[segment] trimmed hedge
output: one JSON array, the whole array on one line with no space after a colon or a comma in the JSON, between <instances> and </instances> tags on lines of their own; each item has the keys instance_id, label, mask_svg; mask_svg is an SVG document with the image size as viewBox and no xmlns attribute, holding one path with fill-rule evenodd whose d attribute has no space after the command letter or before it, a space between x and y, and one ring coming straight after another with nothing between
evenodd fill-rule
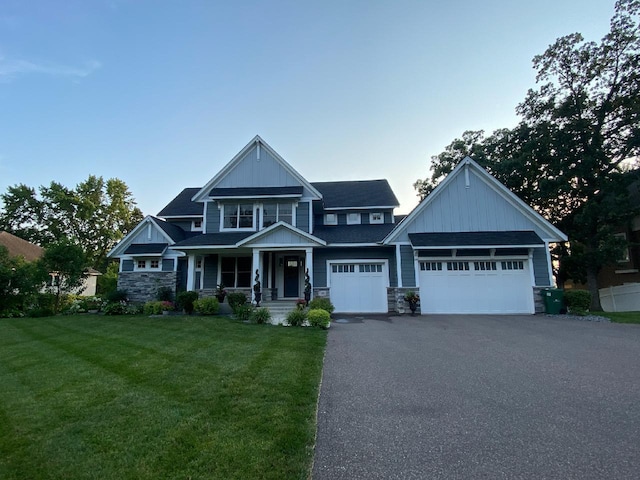
<instances>
[{"instance_id":1,"label":"trimmed hedge","mask_svg":"<svg viewBox=\"0 0 640 480\"><path fill-rule=\"evenodd\" d=\"M311 326L318 327L325 329L329 327L330 321L330 313L322 309L317 308L315 309L311 309L307 314L307 318Z\"/></svg>"},{"instance_id":2,"label":"trimmed hedge","mask_svg":"<svg viewBox=\"0 0 640 480\"><path fill-rule=\"evenodd\" d=\"M589 291L583 290L564 290L564 296L565 304L569 312L575 314L579 315L583 315L588 312L591 302L591 295Z\"/></svg>"},{"instance_id":3,"label":"trimmed hedge","mask_svg":"<svg viewBox=\"0 0 640 480\"><path fill-rule=\"evenodd\" d=\"M195 300L193 305L195 310L202 315L214 315L218 314L219 310L219 302L216 298L210 297Z\"/></svg>"},{"instance_id":4,"label":"trimmed hedge","mask_svg":"<svg viewBox=\"0 0 640 480\"><path fill-rule=\"evenodd\" d=\"M335 308L328 298L324 297L316 297L309 302L309 309L320 309L325 311L329 313L329 314L333 313Z\"/></svg>"}]
</instances>

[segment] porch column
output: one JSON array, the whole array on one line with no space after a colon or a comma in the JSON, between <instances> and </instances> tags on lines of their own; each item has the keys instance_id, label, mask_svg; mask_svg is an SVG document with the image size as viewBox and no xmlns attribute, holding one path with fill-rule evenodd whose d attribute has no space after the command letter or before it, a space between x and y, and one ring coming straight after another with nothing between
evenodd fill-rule
<instances>
[{"instance_id":1,"label":"porch column","mask_svg":"<svg viewBox=\"0 0 640 480\"><path fill-rule=\"evenodd\" d=\"M313 298L313 286L314 282L313 271L313 259L312 248L306 248L305 251L305 268L308 270L311 284L312 285L311 298Z\"/></svg>"},{"instance_id":2,"label":"porch column","mask_svg":"<svg viewBox=\"0 0 640 480\"><path fill-rule=\"evenodd\" d=\"M402 267L401 248L400 244L396 244L396 266L397 284L398 288L403 288L402 271Z\"/></svg>"},{"instance_id":3,"label":"porch column","mask_svg":"<svg viewBox=\"0 0 640 480\"><path fill-rule=\"evenodd\" d=\"M253 289L254 283L255 285L255 281L256 269L259 272L261 285L265 284L264 283L264 279L262 273L261 257L259 249L252 249L252 264L251 287L251 297L254 302L255 300L255 293Z\"/></svg>"},{"instance_id":4,"label":"porch column","mask_svg":"<svg viewBox=\"0 0 640 480\"><path fill-rule=\"evenodd\" d=\"M188 255L187 281L186 289L189 291L195 291L195 255Z\"/></svg>"}]
</instances>

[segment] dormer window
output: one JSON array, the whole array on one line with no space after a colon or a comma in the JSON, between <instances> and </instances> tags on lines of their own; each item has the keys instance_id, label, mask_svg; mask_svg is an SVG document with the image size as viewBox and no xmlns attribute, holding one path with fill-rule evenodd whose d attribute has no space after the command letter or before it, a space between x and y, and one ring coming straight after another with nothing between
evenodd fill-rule
<instances>
[{"instance_id":1,"label":"dormer window","mask_svg":"<svg viewBox=\"0 0 640 480\"><path fill-rule=\"evenodd\" d=\"M359 224L361 223L361 214L359 213L348 213L347 216L347 223L348 225Z\"/></svg>"},{"instance_id":2,"label":"dormer window","mask_svg":"<svg viewBox=\"0 0 640 480\"><path fill-rule=\"evenodd\" d=\"M255 229L254 218L254 205L250 203L232 204L223 204L223 216L222 214L223 223L222 228L228 230L250 230Z\"/></svg>"},{"instance_id":3,"label":"dormer window","mask_svg":"<svg viewBox=\"0 0 640 480\"><path fill-rule=\"evenodd\" d=\"M324 217L324 224L327 225L337 225L337 214L333 213L326 213Z\"/></svg>"},{"instance_id":4,"label":"dormer window","mask_svg":"<svg viewBox=\"0 0 640 480\"><path fill-rule=\"evenodd\" d=\"M373 212L369 214L369 223L372 224L383 224L384 222L384 216L382 212Z\"/></svg>"}]
</instances>

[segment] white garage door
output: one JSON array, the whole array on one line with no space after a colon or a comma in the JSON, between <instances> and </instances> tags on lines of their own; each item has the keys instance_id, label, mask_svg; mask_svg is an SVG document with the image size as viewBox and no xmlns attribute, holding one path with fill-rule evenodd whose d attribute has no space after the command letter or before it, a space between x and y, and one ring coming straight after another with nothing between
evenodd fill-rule
<instances>
[{"instance_id":1,"label":"white garage door","mask_svg":"<svg viewBox=\"0 0 640 480\"><path fill-rule=\"evenodd\" d=\"M387 292L388 276L386 262L367 261L366 262L340 263L329 263L329 276L330 296L336 312L349 313L387 313Z\"/></svg>"},{"instance_id":2,"label":"white garage door","mask_svg":"<svg viewBox=\"0 0 640 480\"><path fill-rule=\"evenodd\" d=\"M420 261L420 279L421 313L534 313L532 282L528 260L521 259L501 260L457 260Z\"/></svg>"}]
</instances>

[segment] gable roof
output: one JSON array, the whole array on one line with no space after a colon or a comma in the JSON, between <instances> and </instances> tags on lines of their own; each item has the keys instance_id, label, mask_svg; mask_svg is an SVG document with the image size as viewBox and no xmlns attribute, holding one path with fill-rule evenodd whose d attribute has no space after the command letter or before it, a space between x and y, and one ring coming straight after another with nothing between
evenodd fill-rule
<instances>
[{"instance_id":1,"label":"gable roof","mask_svg":"<svg viewBox=\"0 0 640 480\"><path fill-rule=\"evenodd\" d=\"M185 238L186 233L179 227L152 216L147 216L130 232L119 242L114 247L107 255L108 258L123 254L126 249L132 244L132 241L142 230L146 226L150 224L160 232L163 238L165 238L168 244L171 245Z\"/></svg>"},{"instance_id":2,"label":"gable roof","mask_svg":"<svg viewBox=\"0 0 640 480\"><path fill-rule=\"evenodd\" d=\"M192 201L192 197L201 189L196 187L197 188L186 188L183 190L160 211L157 216L166 218L175 217L198 216L203 216L203 204Z\"/></svg>"},{"instance_id":3,"label":"gable roof","mask_svg":"<svg viewBox=\"0 0 640 480\"><path fill-rule=\"evenodd\" d=\"M260 241L265 242L272 238L278 233L286 232L291 234L288 242L292 242L294 238L296 244L322 245L326 245L326 242L316 236L303 231L283 221L280 221L276 223L238 242L237 241L237 246L246 246L259 243Z\"/></svg>"},{"instance_id":4,"label":"gable roof","mask_svg":"<svg viewBox=\"0 0 640 480\"><path fill-rule=\"evenodd\" d=\"M323 195L323 204L325 209L361 209L374 207L383 208L391 208L398 207L399 203L388 182L383 180L346 181L326 182L313 182L312 185Z\"/></svg>"},{"instance_id":5,"label":"gable roof","mask_svg":"<svg viewBox=\"0 0 640 480\"><path fill-rule=\"evenodd\" d=\"M408 214L385 239L383 243L388 244L393 242L405 232L419 216L423 212L431 205L454 180L458 175L465 174L465 169L470 169L495 192L523 216L545 233L545 239L550 242L568 241L567 236L538 213L467 155L445 178L431 193Z\"/></svg>"},{"instance_id":6,"label":"gable roof","mask_svg":"<svg viewBox=\"0 0 640 480\"><path fill-rule=\"evenodd\" d=\"M257 134L239 153L235 156L203 187L191 198L195 202L204 202L208 197L212 189L218 185L245 157L254 147L259 148L264 148L283 169L309 191L314 199L321 199L321 194L303 177Z\"/></svg>"},{"instance_id":7,"label":"gable roof","mask_svg":"<svg viewBox=\"0 0 640 480\"><path fill-rule=\"evenodd\" d=\"M33 261L41 258L44 252L43 248L14 235L8 232L2 231L0 234L0 245L6 247L8 252L11 257L22 257L27 261Z\"/></svg>"},{"instance_id":8,"label":"gable roof","mask_svg":"<svg viewBox=\"0 0 640 480\"><path fill-rule=\"evenodd\" d=\"M124 252L124 254L129 255L161 255L167 249L168 245L167 243L149 243L147 244L131 244Z\"/></svg>"}]
</instances>

